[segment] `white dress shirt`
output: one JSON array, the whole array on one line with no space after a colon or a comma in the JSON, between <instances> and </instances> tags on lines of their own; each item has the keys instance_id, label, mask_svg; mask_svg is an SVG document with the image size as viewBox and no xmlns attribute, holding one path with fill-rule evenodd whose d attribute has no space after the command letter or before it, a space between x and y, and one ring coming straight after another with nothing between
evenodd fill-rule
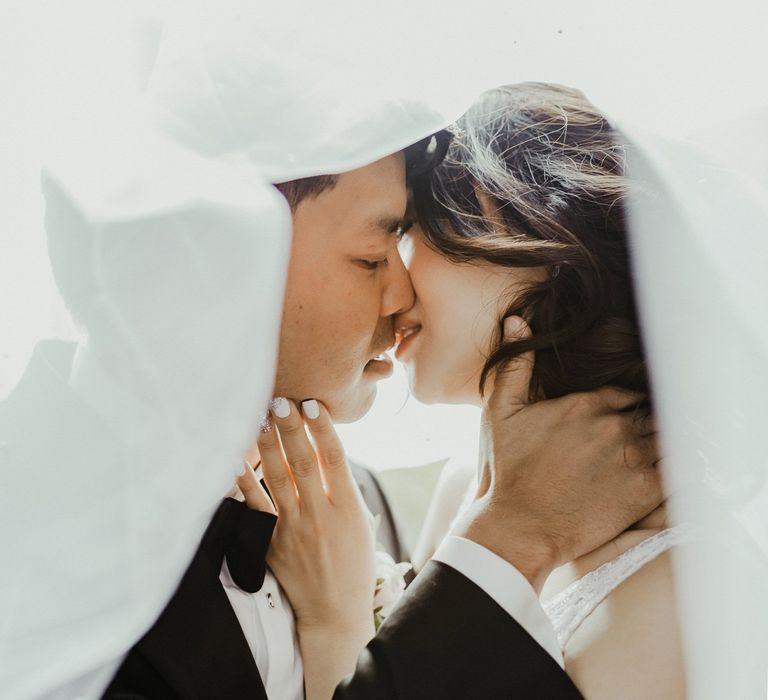
<instances>
[{"instance_id":1,"label":"white dress shirt","mask_svg":"<svg viewBox=\"0 0 768 700\"><path fill-rule=\"evenodd\" d=\"M296 633L292 608L273 574L267 569L262 589L255 593L249 593L241 589L233 582L225 560L220 575L222 584L243 631L263 682L268 698L279 700L304 700L303 668Z\"/></svg>"},{"instance_id":2,"label":"white dress shirt","mask_svg":"<svg viewBox=\"0 0 768 700\"><path fill-rule=\"evenodd\" d=\"M248 642L269 698L284 700L300 700L304 699L303 670L292 610L273 574L268 569L262 590L251 594L237 587L231 578L225 562L221 572L220 579ZM447 536L432 558L455 569L483 590L521 625L531 637L551 655L562 668L564 662L553 626L546 615L532 586L516 568L486 548L472 541L455 536Z\"/></svg>"}]
</instances>

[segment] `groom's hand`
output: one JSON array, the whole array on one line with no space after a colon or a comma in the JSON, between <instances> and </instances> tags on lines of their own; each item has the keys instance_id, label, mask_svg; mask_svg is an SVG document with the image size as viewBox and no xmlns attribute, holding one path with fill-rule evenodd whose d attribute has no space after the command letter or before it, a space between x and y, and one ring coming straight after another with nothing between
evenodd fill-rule
<instances>
[{"instance_id":1,"label":"groom's hand","mask_svg":"<svg viewBox=\"0 0 768 700\"><path fill-rule=\"evenodd\" d=\"M648 418L639 418L635 409L640 397L633 393L608 387L598 390L530 404L528 398L534 358L531 352L514 360L495 373L493 389L483 415L480 486L476 501L452 532L477 542L509 561L539 590L553 568L604 544L654 509L663 500L653 424ZM505 321L505 337L522 337L530 332L522 319L513 316Z\"/></svg>"}]
</instances>

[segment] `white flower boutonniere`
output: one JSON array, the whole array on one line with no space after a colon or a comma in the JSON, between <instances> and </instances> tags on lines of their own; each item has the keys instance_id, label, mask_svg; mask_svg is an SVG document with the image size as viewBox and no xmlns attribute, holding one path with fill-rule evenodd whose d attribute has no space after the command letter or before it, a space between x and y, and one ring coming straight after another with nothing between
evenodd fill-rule
<instances>
[{"instance_id":1,"label":"white flower boutonniere","mask_svg":"<svg viewBox=\"0 0 768 700\"><path fill-rule=\"evenodd\" d=\"M401 597L406 587L404 576L413 567L407 562L396 563L388 553L383 551L375 552L376 560L376 584L373 607L375 629L378 630L384 620L390 613Z\"/></svg>"}]
</instances>

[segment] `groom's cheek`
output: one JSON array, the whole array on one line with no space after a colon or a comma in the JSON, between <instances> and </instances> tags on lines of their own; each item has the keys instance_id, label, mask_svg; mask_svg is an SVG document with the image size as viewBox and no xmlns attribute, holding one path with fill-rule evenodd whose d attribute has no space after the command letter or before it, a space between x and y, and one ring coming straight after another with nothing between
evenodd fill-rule
<instances>
[{"instance_id":1,"label":"groom's cheek","mask_svg":"<svg viewBox=\"0 0 768 700\"><path fill-rule=\"evenodd\" d=\"M365 353L346 337L342 328L334 328L332 322L317 325L300 313L287 315L281 335L277 374L274 393L300 401L311 397L324 403L335 420L354 420L365 411L371 402L370 389L361 382Z\"/></svg>"}]
</instances>

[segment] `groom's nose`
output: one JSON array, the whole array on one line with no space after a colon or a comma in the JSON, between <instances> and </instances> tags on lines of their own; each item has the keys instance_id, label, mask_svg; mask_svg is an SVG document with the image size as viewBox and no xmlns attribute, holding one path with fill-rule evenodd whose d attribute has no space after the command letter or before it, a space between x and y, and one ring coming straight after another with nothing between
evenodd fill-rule
<instances>
[{"instance_id":1,"label":"groom's nose","mask_svg":"<svg viewBox=\"0 0 768 700\"><path fill-rule=\"evenodd\" d=\"M393 256L385 271L385 284L382 294L382 301L381 316L386 317L409 310L415 302L415 295L410 277L399 253Z\"/></svg>"}]
</instances>

